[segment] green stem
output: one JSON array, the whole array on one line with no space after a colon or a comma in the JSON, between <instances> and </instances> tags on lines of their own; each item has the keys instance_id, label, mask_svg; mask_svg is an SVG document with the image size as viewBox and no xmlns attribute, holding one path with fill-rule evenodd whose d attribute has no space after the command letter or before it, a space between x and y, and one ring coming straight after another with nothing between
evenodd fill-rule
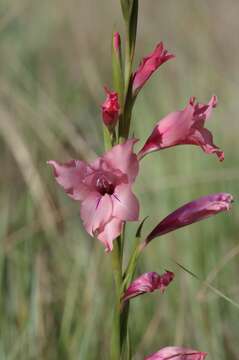
<instances>
[{"instance_id":1,"label":"green stem","mask_svg":"<svg viewBox=\"0 0 239 360\"><path fill-rule=\"evenodd\" d=\"M115 304L114 317L113 328L111 348L111 360L121 360L121 319L120 302L122 286L122 267L121 244L121 240L119 236L115 242L113 251L112 252L112 266L115 284Z\"/></svg>"},{"instance_id":2,"label":"green stem","mask_svg":"<svg viewBox=\"0 0 239 360\"><path fill-rule=\"evenodd\" d=\"M125 52L125 58L124 81L124 97L122 117L121 121L119 125L119 134L120 142L124 141L128 138L129 134L132 112L134 101L132 94L132 69L135 50L138 16L138 0L132 0L128 3L129 7L127 12L127 16L125 16L126 35ZM124 10L125 1L123 1L122 9Z\"/></svg>"}]
</instances>

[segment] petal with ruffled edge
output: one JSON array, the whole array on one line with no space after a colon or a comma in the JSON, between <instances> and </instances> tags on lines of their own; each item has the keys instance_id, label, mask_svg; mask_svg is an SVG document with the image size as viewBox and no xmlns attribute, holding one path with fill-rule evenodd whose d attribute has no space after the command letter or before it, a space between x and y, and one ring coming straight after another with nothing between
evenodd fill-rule
<instances>
[{"instance_id":1,"label":"petal with ruffled edge","mask_svg":"<svg viewBox=\"0 0 239 360\"><path fill-rule=\"evenodd\" d=\"M131 190L131 186L127 184L120 184L115 188L115 192L112 196L113 206L113 216L114 216L122 220L129 221L134 221L138 220L139 214L139 204L138 200Z\"/></svg>"},{"instance_id":2,"label":"petal with ruffled edge","mask_svg":"<svg viewBox=\"0 0 239 360\"><path fill-rule=\"evenodd\" d=\"M93 236L102 230L108 222L112 216L112 202L111 197L106 193L103 197L97 192L92 192L88 194L86 199L82 202L80 212L81 217L86 230L89 234Z\"/></svg>"},{"instance_id":3,"label":"petal with ruffled edge","mask_svg":"<svg viewBox=\"0 0 239 360\"><path fill-rule=\"evenodd\" d=\"M190 100L190 102L194 108L194 118L195 122L202 121L207 121L211 116L213 108L216 108L218 101L217 97L214 95L213 95L207 104L199 103L196 102L196 98L194 97L193 96Z\"/></svg>"},{"instance_id":4,"label":"petal with ruffled edge","mask_svg":"<svg viewBox=\"0 0 239 360\"><path fill-rule=\"evenodd\" d=\"M152 354L144 359L145 360L203 360L207 357L207 353L198 351L196 350L173 346L169 346L164 348L153 354Z\"/></svg>"},{"instance_id":5,"label":"petal with ruffled edge","mask_svg":"<svg viewBox=\"0 0 239 360\"><path fill-rule=\"evenodd\" d=\"M204 104L196 103L196 98L190 98L188 105L184 110L171 113L157 123L153 131L140 151L138 155L139 160L149 153L178 145L183 145L187 144L200 146L205 153L210 154L216 153L220 161L224 160L224 152L213 143L213 138L211 133L208 129L204 128L205 122L211 116L212 110L217 104L217 97L213 95L208 104Z\"/></svg>"},{"instance_id":6,"label":"petal with ruffled edge","mask_svg":"<svg viewBox=\"0 0 239 360\"><path fill-rule=\"evenodd\" d=\"M76 160L72 160L63 164L52 160L46 162L52 166L54 170L54 175L58 184L62 186L65 191L69 196L75 200L84 200L87 196L89 192L88 187L83 184L83 180L87 174L91 171L89 167L82 161Z\"/></svg>"},{"instance_id":7,"label":"petal with ruffled edge","mask_svg":"<svg viewBox=\"0 0 239 360\"><path fill-rule=\"evenodd\" d=\"M133 153L133 148L134 144L138 141L135 139L131 139L124 142L126 143L116 145L110 150L103 155L102 160L106 160L105 161L112 169L119 170L124 174L128 175L128 181L132 183L135 179L137 175L139 170L139 166L138 161L136 154Z\"/></svg>"},{"instance_id":8,"label":"petal with ruffled edge","mask_svg":"<svg viewBox=\"0 0 239 360\"><path fill-rule=\"evenodd\" d=\"M102 231L101 232L97 234L97 238L105 245L105 248L106 252L112 251L113 247L113 240L117 238L121 233L122 229L123 221L114 217L104 226L104 227Z\"/></svg>"},{"instance_id":9,"label":"petal with ruffled edge","mask_svg":"<svg viewBox=\"0 0 239 360\"><path fill-rule=\"evenodd\" d=\"M224 152L213 143L213 138L212 134L208 129L204 128L197 128L199 129L194 129L185 142L185 144L189 144L196 145L200 146L205 153L210 154L216 154L220 161L224 161Z\"/></svg>"}]
</instances>

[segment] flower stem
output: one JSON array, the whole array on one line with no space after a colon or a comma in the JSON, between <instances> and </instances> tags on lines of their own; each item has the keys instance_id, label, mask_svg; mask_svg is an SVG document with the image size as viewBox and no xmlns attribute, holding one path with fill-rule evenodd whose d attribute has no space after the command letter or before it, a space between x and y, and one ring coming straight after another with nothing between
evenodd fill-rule
<instances>
[{"instance_id":1,"label":"flower stem","mask_svg":"<svg viewBox=\"0 0 239 360\"><path fill-rule=\"evenodd\" d=\"M113 325L113 329L111 345L111 360L121 360L121 350L122 346L121 341L121 319L120 302L122 286L122 267L121 244L121 239L119 236L115 241L114 248L112 252L112 266L115 284L115 305Z\"/></svg>"}]
</instances>

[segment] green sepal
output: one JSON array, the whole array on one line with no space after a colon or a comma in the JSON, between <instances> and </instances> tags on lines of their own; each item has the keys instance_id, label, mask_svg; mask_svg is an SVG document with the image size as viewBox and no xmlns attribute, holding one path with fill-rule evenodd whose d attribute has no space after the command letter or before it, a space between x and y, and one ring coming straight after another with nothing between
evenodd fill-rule
<instances>
[{"instance_id":1,"label":"green sepal","mask_svg":"<svg viewBox=\"0 0 239 360\"><path fill-rule=\"evenodd\" d=\"M137 30L138 14L138 0L133 0L131 6L130 16L129 27L129 34L130 52L130 56L132 62L134 54L135 49L136 39Z\"/></svg>"},{"instance_id":2,"label":"green sepal","mask_svg":"<svg viewBox=\"0 0 239 360\"><path fill-rule=\"evenodd\" d=\"M114 48L114 33L113 31L112 38L112 70L113 82L114 90L118 93L119 97L119 99L121 110L123 106L123 96L124 86L123 79L122 60L122 56L121 45L118 50Z\"/></svg>"}]
</instances>

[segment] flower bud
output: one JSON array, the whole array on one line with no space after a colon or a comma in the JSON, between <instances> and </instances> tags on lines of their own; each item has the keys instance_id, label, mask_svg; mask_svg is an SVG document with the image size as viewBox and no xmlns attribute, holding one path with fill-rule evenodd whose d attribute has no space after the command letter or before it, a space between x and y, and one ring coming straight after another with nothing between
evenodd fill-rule
<instances>
[{"instance_id":1,"label":"flower bud","mask_svg":"<svg viewBox=\"0 0 239 360\"><path fill-rule=\"evenodd\" d=\"M117 93L112 91L112 93L106 86L105 88L106 95L106 99L104 102L101 107L102 111L102 118L105 125L106 126L111 129L115 127L117 123L119 116L120 107L119 102L118 95Z\"/></svg>"},{"instance_id":2,"label":"flower bud","mask_svg":"<svg viewBox=\"0 0 239 360\"><path fill-rule=\"evenodd\" d=\"M120 53L121 45L121 40L119 32L115 32L113 36L113 46L116 53L118 54Z\"/></svg>"}]
</instances>

